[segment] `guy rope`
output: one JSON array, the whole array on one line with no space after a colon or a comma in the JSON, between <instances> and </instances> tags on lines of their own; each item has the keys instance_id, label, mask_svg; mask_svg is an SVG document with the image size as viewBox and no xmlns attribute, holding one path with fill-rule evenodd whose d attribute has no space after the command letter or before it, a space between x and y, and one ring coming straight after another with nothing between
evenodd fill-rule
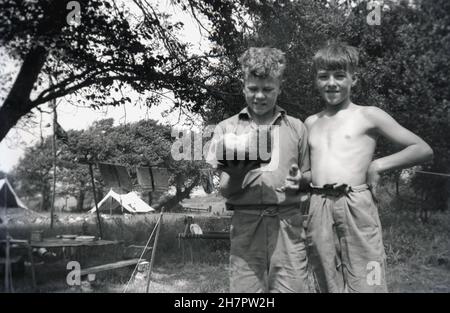
<instances>
[{"instance_id":1,"label":"guy rope","mask_svg":"<svg viewBox=\"0 0 450 313\"><path fill-rule=\"evenodd\" d=\"M159 237L161 222L162 224L162 220L164 208L165 207L161 207L161 212L159 217L147 241L139 258L139 260L134 269L122 293L126 293L128 289L129 285L132 280L139 265L146 251L155 232L156 230L156 236L153 245L152 249L152 253L150 263L148 274L148 277L146 289L146 293L148 293L151 279L151 276L154 260L156 253L157 242Z\"/></svg>"}]
</instances>

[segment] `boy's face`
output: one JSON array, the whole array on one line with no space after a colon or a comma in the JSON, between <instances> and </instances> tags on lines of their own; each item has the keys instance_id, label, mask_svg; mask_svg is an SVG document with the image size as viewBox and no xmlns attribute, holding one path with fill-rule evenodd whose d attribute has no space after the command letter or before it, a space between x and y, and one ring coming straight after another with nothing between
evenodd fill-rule
<instances>
[{"instance_id":1,"label":"boy's face","mask_svg":"<svg viewBox=\"0 0 450 313\"><path fill-rule=\"evenodd\" d=\"M325 70L321 69L317 71L316 78L316 84L319 91L321 95L327 103L328 105L335 106L345 102L350 102L351 87L355 85L356 79L354 75L345 70Z\"/></svg>"},{"instance_id":2,"label":"boy's face","mask_svg":"<svg viewBox=\"0 0 450 313\"><path fill-rule=\"evenodd\" d=\"M257 77L253 75L248 75L244 82L244 87L243 92L245 97L246 103L250 111L256 115L260 117L264 117L269 116L274 113L274 108L276 104L277 98L280 92L280 81L278 78L270 77L263 78Z\"/></svg>"}]
</instances>

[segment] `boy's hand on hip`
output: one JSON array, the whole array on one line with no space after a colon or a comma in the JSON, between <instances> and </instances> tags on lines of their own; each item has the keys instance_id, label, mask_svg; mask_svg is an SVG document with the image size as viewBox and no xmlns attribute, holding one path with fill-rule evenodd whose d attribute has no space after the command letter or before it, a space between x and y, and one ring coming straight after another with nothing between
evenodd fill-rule
<instances>
[{"instance_id":1,"label":"boy's hand on hip","mask_svg":"<svg viewBox=\"0 0 450 313\"><path fill-rule=\"evenodd\" d=\"M283 186L276 189L279 192L297 192L300 188L300 183L302 176L302 174L297 164L292 164L292 165L289 171L289 175L287 176L285 180L285 184Z\"/></svg>"}]
</instances>

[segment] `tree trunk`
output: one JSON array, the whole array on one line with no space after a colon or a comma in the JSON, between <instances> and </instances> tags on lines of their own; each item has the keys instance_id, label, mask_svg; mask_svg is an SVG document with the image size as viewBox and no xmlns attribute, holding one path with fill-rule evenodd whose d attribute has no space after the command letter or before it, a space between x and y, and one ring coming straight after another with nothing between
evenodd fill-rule
<instances>
[{"instance_id":1,"label":"tree trunk","mask_svg":"<svg viewBox=\"0 0 450 313\"><path fill-rule=\"evenodd\" d=\"M148 203L151 207L153 200L153 196L151 191L149 191L148 194Z\"/></svg>"},{"instance_id":2,"label":"tree trunk","mask_svg":"<svg viewBox=\"0 0 450 313\"><path fill-rule=\"evenodd\" d=\"M187 187L184 191L177 192L174 196L166 198L153 206L153 208L158 209L159 209L164 206L168 212L172 207L174 207L181 201L185 198L189 197L192 190L199 184L200 179L199 175L191 185Z\"/></svg>"},{"instance_id":3,"label":"tree trunk","mask_svg":"<svg viewBox=\"0 0 450 313\"><path fill-rule=\"evenodd\" d=\"M48 211L50 206L50 190L49 186L44 186L41 190L41 203L40 210L43 211Z\"/></svg>"},{"instance_id":4,"label":"tree trunk","mask_svg":"<svg viewBox=\"0 0 450 313\"><path fill-rule=\"evenodd\" d=\"M179 198L181 196L182 192L182 183L183 179L180 174L175 177L176 185L176 196L179 201L183 200Z\"/></svg>"},{"instance_id":5,"label":"tree trunk","mask_svg":"<svg viewBox=\"0 0 450 313\"><path fill-rule=\"evenodd\" d=\"M102 187L98 187L97 189L96 187L97 200L100 201L102 200L104 196L104 192Z\"/></svg>"},{"instance_id":6,"label":"tree trunk","mask_svg":"<svg viewBox=\"0 0 450 313\"><path fill-rule=\"evenodd\" d=\"M34 107L29 97L35 82L44 64L48 54L45 48L38 46L30 51L25 58L14 84L0 109L0 141L4 138L12 127L14 127L20 118L31 111Z\"/></svg>"},{"instance_id":7,"label":"tree trunk","mask_svg":"<svg viewBox=\"0 0 450 313\"><path fill-rule=\"evenodd\" d=\"M56 38L61 32L63 26L66 21L66 17L68 12L66 8L67 1L61 1L49 0L51 1L42 2L43 6L43 14L44 18L37 28L36 36L32 41L33 47L30 49L25 57L20 70L12 87L8 95L0 109L0 142L6 136L11 128L14 127L21 117L30 112L37 104L30 101L30 95L40 72L46 61L48 54L47 46L49 42L44 43L43 39L48 38Z\"/></svg>"},{"instance_id":8,"label":"tree trunk","mask_svg":"<svg viewBox=\"0 0 450 313\"><path fill-rule=\"evenodd\" d=\"M83 210L85 195L85 191L81 189L80 190L77 197L77 202L76 211L78 212L82 212Z\"/></svg>"}]
</instances>

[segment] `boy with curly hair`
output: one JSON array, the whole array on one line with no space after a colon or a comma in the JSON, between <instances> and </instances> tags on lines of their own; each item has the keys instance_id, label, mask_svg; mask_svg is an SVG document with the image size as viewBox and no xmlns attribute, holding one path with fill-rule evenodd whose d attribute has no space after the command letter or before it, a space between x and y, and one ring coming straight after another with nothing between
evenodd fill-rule
<instances>
[{"instance_id":1,"label":"boy with curly hair","mask_svg":"<svg viewBox=\"0 0 450 313\"><path fill-rule=\"evenodd\" d=\"M249 48L240 58L243 75L243 91L247 106L237 114L223 121L216 127L211 147L213 157L208 162L221 171L221 193L226 199L227 208L233 211L231 226L230 271L230 292L240 293L247 292L308 292L307 261L302 207L307 209L308 196L299 190L303 187L307 187L310 181L310 170L306 126L298 119L287 115L286 111L277 105L277 98L281 91L282 78L286 65L286 59L282 51L272 48ZM217 148L224 144L226 150L231 140L227 135L231 135L237 145L241 144L249 138L241 135L254 131L268 132L270 157L263 160L256 158L230 161L229 155L221 159L222 151ZM267 141L261 139L259 143Z\"/></svg>"}]
</instances>

